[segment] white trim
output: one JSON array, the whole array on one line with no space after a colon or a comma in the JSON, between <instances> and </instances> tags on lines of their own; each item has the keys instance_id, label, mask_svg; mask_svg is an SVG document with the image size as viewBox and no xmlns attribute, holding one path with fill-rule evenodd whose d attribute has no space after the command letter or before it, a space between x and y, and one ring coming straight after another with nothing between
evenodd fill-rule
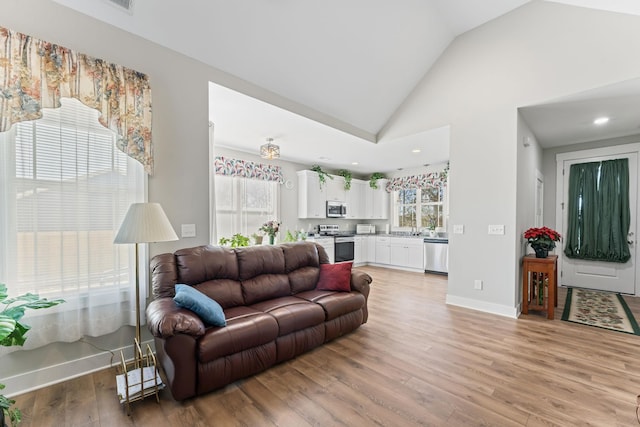
<instances>
[{"instance_id":1,"label":"white trim","mask_svg":"<svg viewBox=\"0 0 640 427\"><path fill-rule=\"evenodd\" d=\"M7 397L11 397L42 388L115 366L120 364L120 351L122 351L127 361L133 360L133 345L129 345L124 347L113 350L113 357L109 352L105 352L72 360L23 373L2 379L3 384L5 384L7 390L11 390ZM153 339L142 343L143 348L148 344L153 346Z\"/></svg>"},{"instance_id":2,"label":"white trim","mask_svg":"<svg viewBox=\"0 0 640 427\"><path fill-rule=\"evenodd\" d=\"M461 297L451 295L447 295L446 300L446 304L475 310L488 313L516 319L520 313L519 307L513 307L507 306Z\"/></svg>"}]
</instances>

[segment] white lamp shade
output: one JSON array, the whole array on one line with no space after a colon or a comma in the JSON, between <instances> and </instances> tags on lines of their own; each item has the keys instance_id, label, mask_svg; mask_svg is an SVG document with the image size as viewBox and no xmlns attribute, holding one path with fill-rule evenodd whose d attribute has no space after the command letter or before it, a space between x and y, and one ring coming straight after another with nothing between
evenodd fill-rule
<instances>
[{"instance_id":1,"label":"white lamp shade","mask_svg":"<svg viewBox=\"0 0 640 427\"><path fill-rule=\"evenodd\" d=\"M174 241L179 239L175 232L161 206L157 203L134 203L130 207L126 215L114 240L116 244L144 243Z\"/></svg>"}]
</instances>

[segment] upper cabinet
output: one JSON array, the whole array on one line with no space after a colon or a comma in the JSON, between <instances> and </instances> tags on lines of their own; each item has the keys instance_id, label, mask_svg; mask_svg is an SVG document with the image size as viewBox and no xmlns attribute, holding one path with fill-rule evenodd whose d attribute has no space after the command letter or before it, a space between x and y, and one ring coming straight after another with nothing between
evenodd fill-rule
<instances>
[{"instance_id":1,"label":"upper cabinet","mask_svg":"<svg viewBox=\"0 0 640 427\"><path fill-rule=\"evenodd\" d=\"M344 177L331 175L333 179L328 178L326 181L326 200L333 201L346 202L346 192L344 188L345 182Z\"/></svg>"},{"instance_id":2,"label":"upper cabinet","mask_svg":"<svg viewBox=\"0 0 640 427\"><path fill-rule=\"evenodd\" d=\"M352 179L350 190L346 191L347 218L354 219L366 219L365 199L366 189L368 186L368 182L362 180Z\"/></svg>"},{"instance_id":3,"label":"upper cabinet","mask_svg":"<svg viewBox=\"0 0 640 427\"><path fill-rule=\"evenodd\" d=\"M365 197L365 205L366 213L364 218L369 219L389 219L389 193L386 191L387 179L379 179L377 182L377 189L371 188L368 181L367 182Z\"/></svg>"},{"instance_id":4,"label":"upper cabinet","mask_svg":"<svg viewBox=\"0 0 640 427\"><path fill-rule=\"evenodd\" d=\"M298 218L326 218L326 202L327 198L326 191L326 184L320 188L320 181L317 173L309 170L297 171L298 179Z\"/></svg>"},{"instance_id":5,"label":"upper cabinet","mask_svg":"<svg viewBox=\"0 0 640 427\"><path fill-rule=\"evenodd\" d=\"M298 218L326 218L326 201L337 201L347 203L347 219L389 219L389 196L385 188L388 180L384 179L377 180L378 189L371 188L367 180L352 179L350 190L344 190L344 177L332 175L334 179L327 179L321 189L318 173L308 170L297 171L298 179Z\"/></svg>"}]
</instances>

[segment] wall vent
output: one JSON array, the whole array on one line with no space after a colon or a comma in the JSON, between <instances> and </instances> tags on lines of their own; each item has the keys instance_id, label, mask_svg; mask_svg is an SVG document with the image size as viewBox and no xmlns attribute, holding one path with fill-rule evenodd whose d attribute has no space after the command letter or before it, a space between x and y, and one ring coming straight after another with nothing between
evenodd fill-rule
<instances>
[{"instance_id":1,"label":"wall vent","mask_svg":"<svg viewBox=\"0 0 640 427\"><path fill-rule=\"evenodd\" d=\"M130 13L132 13L134 0L107 0L108 2L121 8L125 10Z\"/></svg>"}]
</instances>

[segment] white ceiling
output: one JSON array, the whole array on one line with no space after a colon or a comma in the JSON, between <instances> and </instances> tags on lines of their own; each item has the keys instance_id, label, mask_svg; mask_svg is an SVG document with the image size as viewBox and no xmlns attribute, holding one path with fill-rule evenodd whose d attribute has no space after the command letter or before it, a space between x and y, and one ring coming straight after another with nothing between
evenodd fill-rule
<instances>
[{"instance_id":1,"label":"white ceiling","mask_svg":"<svg viewBox=\"0 0 640 427\"><path fill-rule=\"evenodd\" d=\"M640 134L640 78L603 87L551 101L544 104L525 107L519 109L524 119L532 130L541 146L545 148L562 146L576 143L594 141L636 134ZM607 116L610 120L606 125L594 125L594 119Z\"/></svg>"},{"instance_id":2,"label":"white ceiling","mask_svg":"<svg viewBox=\"0 0 640 427\"><path fill-rule=\"evenodd\" d=\"M305 109L299 113L322 119L323 124L214 84L211 89L210 116L215 125L215 144L255 153L266 137L273 137L282 148L282 159L339 168L346 167L355 172L390 171L399 168L443 161L448 158L448 128L437 129L392 141L370 142L455 37L528 2L523 0L366 0L307 2L288 0L200 1L136 0L130 14L106 0L52 0L78 11L201 61L264 89ZM640 14L640 2L633 0L557 0L562 3ZM410 152L416 148L423 150L417 154Z\"/></svg>"}]
</instances>

